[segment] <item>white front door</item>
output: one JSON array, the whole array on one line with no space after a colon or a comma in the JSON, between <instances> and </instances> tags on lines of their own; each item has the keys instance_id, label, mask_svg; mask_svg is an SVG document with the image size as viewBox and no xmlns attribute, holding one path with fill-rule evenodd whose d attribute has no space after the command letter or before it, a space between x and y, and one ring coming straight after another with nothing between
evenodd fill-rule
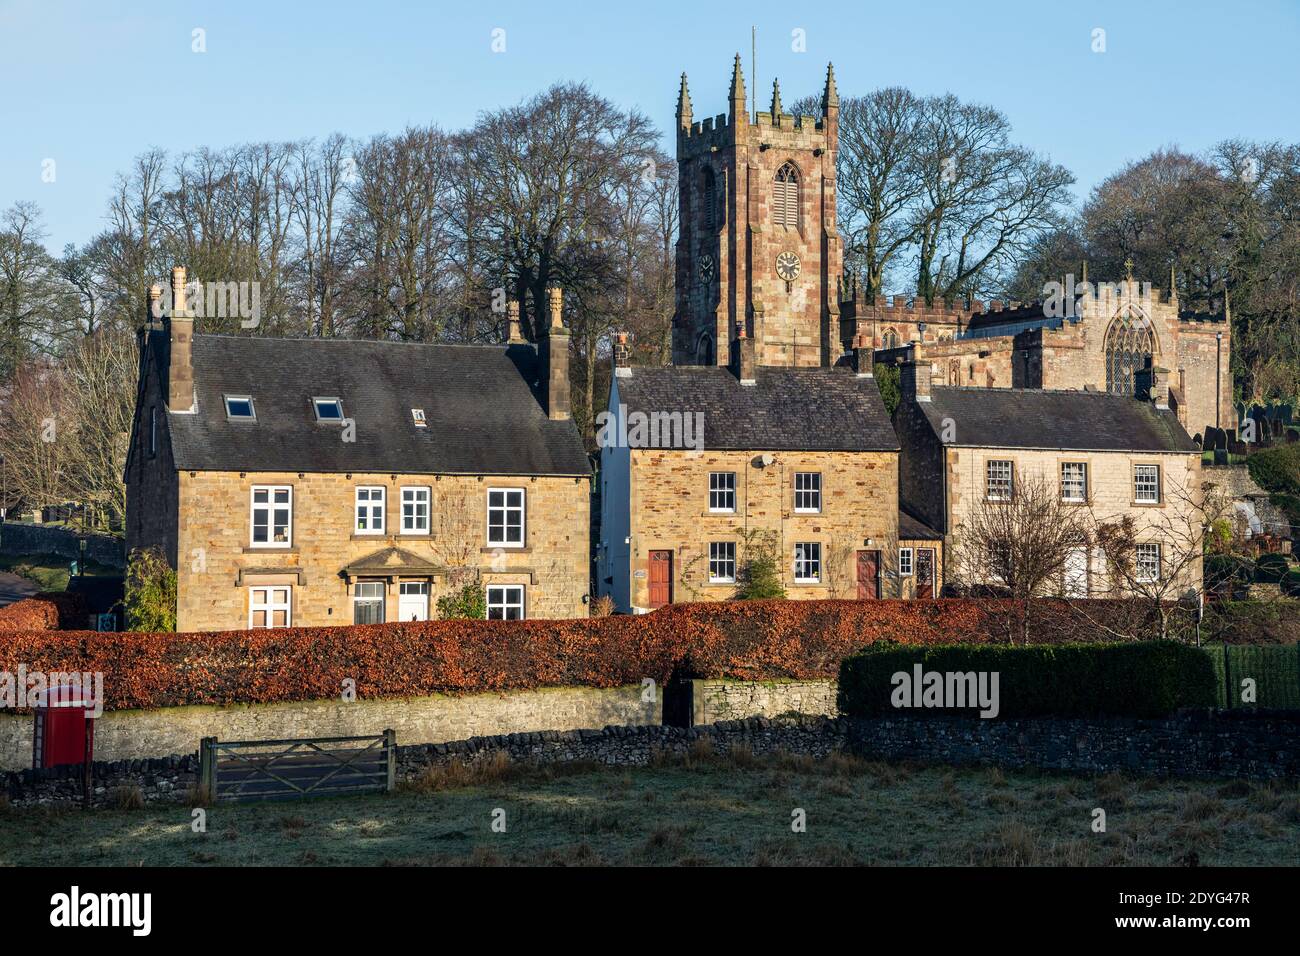
<instances>
[{"instance_id":1,"label":"white front door","mask_svg":"<svg viewBox=\"0 0 1300 956\"><path fill-rule=\"evenodd\" d=\"M423 621L428 620L429 608L429 586L427 582L401 582L399 597L399 621Z\"/></svg>"}]
</instances>

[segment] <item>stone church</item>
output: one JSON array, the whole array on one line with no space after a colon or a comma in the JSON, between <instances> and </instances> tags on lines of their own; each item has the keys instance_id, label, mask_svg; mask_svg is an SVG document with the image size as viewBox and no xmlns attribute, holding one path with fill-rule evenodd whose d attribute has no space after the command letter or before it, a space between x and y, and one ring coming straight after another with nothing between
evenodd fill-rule
<instances>
[{"instance_id":1,"label":"stone church","mask_svg":"<svg viewBox=\"0 0 1300 956\"><path fill-rule=\"evenodd\" d=\"M696 121L684 74L677 106L677 148L680 190L680 229L676 252L676 313L673 332L673 364L729 366L738 335L753 339L758 366L833 366L856 349L872 348L878 361L898 362L912 345L931 362L934 380L947 385L1104 391L1129 396L1147 396L1153 374L1169 381L1171 407L1190 435L1202 436L1206 427L1232 428L1229 309L1215 315L1181 309L1174 289L1163 295L1130 276L1116 283L1087 283L1086 264L1081 278L1063 277L1057 302L922 303L901 296L865 301L852 277L842 275L842 248L836 225L836 167L839 103L833 70L828 66L819 117L785 114L775 82L769 111L750 114L739 55L733 66L727 113Z\"/></svg>"},{"instance_id":2,"label":"stone church","mask_svg":"<svg viewBox=\"0 0 1300 956\"><path fill-rule=\"evenodd\" d=\"M926 307L900 299L867 303L843 272L842 245L835 221L839 104L833 68L828 65L818 116L785 113L776 82L768 111L751 113L739 56L733 66L727 112L696 121L685 74L681 80L676 113L680 214L671 367L631 367L625 335L617 340L606 421L619 441L601 440L601 520L596 552L597 590L622 611L642 612L681 600L725 600L743 590L746 567L766 555L785 595L794 598L923 598L940 594L956 516L947 507L925 510L921 476L931 464L915 435L886 413L874 376L877 362L904 363L912 383L937 383L966 409L1003 409L982 424L1005 437L1022 413L1014 388L1065 415L1060 427L1034 430L1072 449L1061 473L1090 494L1114 487L1117 501L1136 479L1170 481L1200 466L1200 454L1188 435L1229 420L1228 324L1223 317L1191 314L1135 282L1061 289L1055 302ZM1014 474L1031 452L989 440L951 454ZM1099 392L1083 416L1065 391ZM1086 561L1066 591L1092 593ZM649 426L647 440L623 440L633 422ZM1094 426L1113 431L1103 453L1094 446ZM1152 420L1171 442L1144 441ZM688 432L672 427L695 418L700 425ZM1041 467L1055 473L1057 455Z\"/></svg>"}]
</instances>

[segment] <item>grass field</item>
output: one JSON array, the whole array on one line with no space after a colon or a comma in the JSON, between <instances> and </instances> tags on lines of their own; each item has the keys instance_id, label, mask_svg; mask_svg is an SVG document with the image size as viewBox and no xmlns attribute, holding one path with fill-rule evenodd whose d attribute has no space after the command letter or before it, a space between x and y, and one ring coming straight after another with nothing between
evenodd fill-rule
<instances>
[{"instance_id":1,"label":"grass field","mask_svg":"<svg viewBox=\"0 0 1300 956\"><path fill-rule=\"evenodd\" d=\"M0 570L12 572L35 582L41 591L65 592L68 584L70 560L56 555L30 555L24 556L0 555ZM84 573L89 576L113 575L120 576L123 571L88 561Z\"/></svg>"},{"instance_id":2,"label":"grass field","mask_svg":"<svg viewBox=\"0 0 1300 956\"><path fill-rule=\"evenodd\" d=\"M742 751L719 756L702 749L685 759L629 770L585 766L539 769L498 762L470 770L460 767L433 772L390 795L211 808L207 812L207 833L192 833L189 807L96 811L8 808L0 812L0 864L188 865L782 865L1300 865L1300 785L1200 782L888 765L841 757L820 761L780 755L760 759ZM1106 810L1106 833L1092 832L1094 807ZM806 832L792 832L792 811L806 812ZM505 833L492 831L494 811L504 809Z\"/></svg>"}]
</instances>

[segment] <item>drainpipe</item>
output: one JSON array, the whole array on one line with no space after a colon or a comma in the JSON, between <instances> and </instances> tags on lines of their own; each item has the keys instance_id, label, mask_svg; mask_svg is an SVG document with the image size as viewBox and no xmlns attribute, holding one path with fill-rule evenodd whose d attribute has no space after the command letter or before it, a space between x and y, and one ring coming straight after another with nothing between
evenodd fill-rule
<instances>
[{"instance_id":1,"label":"drainpipe","mask_svg":"<svg viewBox=\"0 0 1300 956\"><path fill-rule=\"evenodd\" d=\"M1215 409L1216 429L1221 429L1221 356L1222 332L1216 332L1216 380Z\"/></svg>"}]
</instances>

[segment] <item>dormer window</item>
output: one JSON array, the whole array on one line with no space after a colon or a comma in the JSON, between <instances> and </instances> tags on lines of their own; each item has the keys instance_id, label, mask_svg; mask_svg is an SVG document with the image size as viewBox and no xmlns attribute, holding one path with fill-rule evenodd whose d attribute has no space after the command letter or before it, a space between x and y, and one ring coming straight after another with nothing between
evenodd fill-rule
<instances>
[{"instance_id":1,"label":"dormer window","mask_svg":"<svg viewBox=\"0 0 1300 956\"><path fill-rule=\"evenodd\" d=\"M420 408L412 408L411 413L413 421L415 427L422 428L427 426L426 418L424 409Z\"/></svg>"},{"instance_id":2,"label":"dormer window","mask_svg":"<svg viewBox=\"0 0 1300 956\"><path fill-rule=\"evenodd\" d=\"M312 399L317 422L329 423L342 422L344 418L340 398L331 397L325 398L317 397Z\"/></svg>"},{"instance_id":3,"label":"dormer window","mask_svg":"<svg viewBox=\"0 0 1300 956\"><path fill-rule=\"evenodd\" d=\"M232 421L255 421L255 412L252 398L248 396L225 395L224 401L227 418Z\"/></svg>"}]
</instances>

